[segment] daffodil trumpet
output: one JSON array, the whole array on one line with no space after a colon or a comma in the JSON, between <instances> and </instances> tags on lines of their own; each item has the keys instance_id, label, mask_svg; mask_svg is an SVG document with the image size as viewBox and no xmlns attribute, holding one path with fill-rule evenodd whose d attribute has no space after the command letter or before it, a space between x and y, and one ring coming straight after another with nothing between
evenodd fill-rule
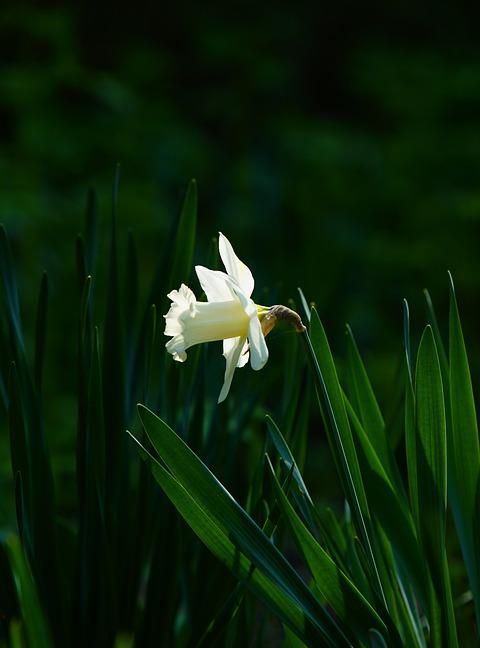
<instances>
[{"instance_id":1,"label":"daffodil trumpet","mask_svg":"<svg viewBox=\"0 0 480 648\"><path fill-rule=\"evenodd\" d=\"M251 271L236 255L228 239L220 232L219 239L219 250L226 272L216 271L200 266L195 267L196 274L208 301L204 302L197 301L194 292L183 283L178 290L171 291L168 296L172 303L166 317L165 335L172 337L166 344L166 348L176 361L183 362L187 359L187 350L197 344L223 340L223 354L226 360L226 367L223 386L218 399L219 403L225 400L230 388L234 372L237 367L242 367L249 361L254 370L262 369L268 359L268 349L265 342L265 337L273 328L278 320L287 320L294 324L297 331L302 332L305 328L298 314L284 306L278 305L268 307L256 305L251 298L254 286L254 281Z\"/></svg>"}]
</instances>

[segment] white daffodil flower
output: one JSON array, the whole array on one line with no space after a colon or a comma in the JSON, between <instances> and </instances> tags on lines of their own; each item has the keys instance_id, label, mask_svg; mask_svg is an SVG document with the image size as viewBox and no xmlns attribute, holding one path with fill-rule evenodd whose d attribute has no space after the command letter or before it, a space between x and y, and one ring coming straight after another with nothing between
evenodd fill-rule
<instances>
[{"instance_id":1,"label":"white daffodil flower","mask_svg":"<svg viewBox=\"0 0 480 648\"><path fill-rule=\"evenodd\" d=\"M226 360L226 367L223 386L218 399L219 404L228 394L235 369L244 366L249 360L254 371L263 368L268 359L268 349L265 342L265 336L273 326L279 314L271 309L283 307L268 308L256 305L251 298L254 286L254 281L251 271L236 255L228 239L220 232L219 239L219 250L226 272L214 271L201 266L194 267L201 286L207 297L208 302L199 302L190 288L182 284L179 290L173 290L168 295L172 302L169 312L164 316L166 320L165 335L173 337L166 344L166 348L176 361L183 362L187 357L186 350L193 346L205 342L223 340L223 354Z\"/></svg>"}]
</instances>

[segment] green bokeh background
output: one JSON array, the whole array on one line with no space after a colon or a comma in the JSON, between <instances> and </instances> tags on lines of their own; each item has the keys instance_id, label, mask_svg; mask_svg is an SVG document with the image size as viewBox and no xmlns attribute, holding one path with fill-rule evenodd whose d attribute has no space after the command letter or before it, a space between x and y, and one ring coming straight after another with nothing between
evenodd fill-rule
<instances>
[{"instance_id":1,"label":"green bokeh background","mask_svg":"<svg viewBox=\"0 0 480 648\"><path fill-rule=\"evenodd\" d=\"M46 402L57 459L68 472L75 421L74 411L76 306L74 236L82 227L87 187L94 186L99 194L101 226L107 229L115 164L121 163L119 226L122 246L130 227L139 243L142 276L147 277L165 246L189 178L196 177L200 191L197 261L205 264L211 239L221 229L256 276L257 302L287 304L299 285L317 305L338 353L342 355L344 323L350 321L379 393L393 381L401 343L401 300L406 296L412 307L414 328L419 331L424 321L422 288L429 287L443 322L446 317L448 268L454 273L475 380L480 358L477 305L480 280L480 48L477 41L477 16L458 3L320 3L195 3L191 2L131 4L126 9L113 2L29 3L6 0L0 13L0 216L12 237L27 330L31 330L41 270L49 271L53 317L50 321ZM272 338L273 351L283 338Z\"/></svg>"}]
</instances>

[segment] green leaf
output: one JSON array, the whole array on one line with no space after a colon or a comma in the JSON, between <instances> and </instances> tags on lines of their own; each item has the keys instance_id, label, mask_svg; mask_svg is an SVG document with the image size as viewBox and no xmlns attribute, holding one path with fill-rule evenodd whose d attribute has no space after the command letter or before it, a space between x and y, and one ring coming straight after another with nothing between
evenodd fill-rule
<instances>
[{"instance_id":1,"label":"green leaf","mask_svg":"<svg viewBox=\"0 0 480 648\"><path fill-rule=\"evenodd\" d=\"M299 609L282 591L277 585L260 570L251 570L251 563L229 538L222 526L218 525L216 519L208 514L176 479L158 463L153 465L152 470L155 478L181 515L204 544L250 589L275 613L296 632L305 639L316 635L318 641L323 635L308 627L308 623ZM308 634L314 631L314 635Z\"/></svg>"},{"instance_id":2,"label":"green leaf","mask_svg":"<svg viewBox=\"0 0 480 648\"><path fill-rule=\"evenodd\" d=\"M437 567L440 563L439 552L444 549L446 514L447 479L446 474L446 426L443 390L439 362L431 327L427 326L422 337L418 353L416 372L416 416L417 438L416 451L419 498L419 508L421 512L421 536L429 555L436 558Z\"/></svg>"},{"instance_id":3,"label":"green leaf","mask_svg":"<svg viewBox=\"0 0 480 648\"><path fill-rule=\"evenodd\" d=\"M312 500L293 456L280 430L271 417L267 415L266 417L270 438L277 451L285 465L288 471L291 471L292 477L297 484L299 490L305 497L312 506L313 504Z\"/></svg>"},{"instance_id":4,"label":"green leaf","mask_svg":"<svg viewBox=\"0 0 480 648\"><path fill-rule=\"evenodd\" d=\"M414 524L403 489L396 487L391 481L380 461L367 435L347 398L345 397L348 412L358 439L357 448L366 490L374 520L381 530L377 534L382 550L382 581L390 584L385 590L388 597L389 608L397 626L402 629L404 638L409 637L408 646L423 646L420 638L422 634L421 626L415 615L415 604L408 600L404 594L406 588L412 587L420 604L425 605L428 598L428 582L424 564L424 559L419 547Z\"/></svg>"},{"instance_id":5,"label":"green leaf","mask_svg":"<svg viewBox=\"0 0 480 648\"><path fill-rule=\"evenodd\" d=\"M363 427L346 397L345 398L348 412L358 439L358 452L365 486L370 505L375 517L393 546L404 567L408 572L410 579L416 583L419 592L426 600L426 590L423 559L419 549L414 523L403 492L398 490L392 482Z\"/></svg>"},{"instance_id":6,"label":"green leaf","mask_svg":"<svg viewBox=\"0 0 480 648\"><path fill-rule=\"evenodd\" d=\"M370 648L388 648L387 644L382 636L376 630L372 630L370 640Z\"/></svg>"},{"instance_id":7,"label":"green leaf","mask_svg":"<svg viewBox=\"0 0 480 648\"><path fill-rule=\"evenodd\" d=\"M309 305L308 304L304 294L301 288L296 289L298 290L303 310L307 321L310 322L311 318L311 310Z\"/></svg>"},{"instance_id":8,"label":"green leaf","mask_svg":"<svg viewBox=\"0 0 480 648\"><path fill-rule=\"evenodd\" d=\"M448 436L447 442L449 463L449 495L475 604L477 619L477 627L480 627L480 560L478 554L478 542L480 527L480 455L477 419L470 371L452 277L449 274L450 282L449 352L450 368L449 392L451 421L451 426L447 426Z\"/></svg>"},{"instance_id":9,"label":"green leaf","mask_svg":"<svg viewBox=\"0 0 480 648\"><path fill-rule=\"evenodd\" d=\"M354 408L374 450L384 469L392 481L398 484L400 480L391 449L386 438L384 420L353 335L351 328L347 324L348 373L352 396L350 401Z\"/></svg>"},{"instance_id":10,"label":"green leaf","mask_svg":"<svg viewBox=\"0 0 480 648\"><path fill-rule=\"evenodd\" d=\"M144 406L139 406L139 414L146 432L153 446L170 471L172 476L158 465L154 466L154 475L171 500L176 497L174 504L191 526L193 513L187 506L186 495L208 518L207 526L216 536L228 539L228 545L222 544L231 554L243 555L250 561L258 568L253 573L261 573L276 585L280 593L290 599L290 605L301 610L301 615L328 645L340 646L345 644L345 639L327 613L283 556L270 540L238 504L202 462L174 432L160 419ZM197 520L195 532L212 550L210 535L206 537Z\"/></svg>"},{"instance_id":11,"label":"green leaf","mask_svg":"<svg viewBox=\"0 0 480 648\"><path fill-rule=\"evenodd\" d=\"M14 579L22 616L23 623L30 648L53 648L53 644L49 628L45 619L40 603L34 580L25 557L19 540L17 536L11 535L6 539L6 547Z\"/></svg>"},{"instance_id":12,"label":"green leaf","mask_svg":"<svg viewBox=\"0 0 480 648\"><path fill-rule=\"evenodd\" d=\"M405 409L404 413L406 454L410 502L413 516L417 529L419 528L418 480L417 475L416 444L415 411L415 398L412 366L411 357L410 332L410 319L408 302L404 299L403 306L404 342L405 356Z\"/></svg>"},{"instance_id":13,"label":"green leaf","mask_svg":"<svg viewBox=\"0 0 480 648\"><path fill-rule=\"evenodd\" d=\"M145 364L143 384L143 399L145 403L149 403L150 399L152 372L152 364L153 362L157 336L157 307L153 304L150 309L148 325L146 332Z\"/></svg>"},{"instance_id":14,"label":"green leaf","mask_svg":"<svg viewBox=\"0 0 480 648\"><path fill-rule=\"evenodd\" d=\"M306 373L304 369L304 359L300 349L299 335L291 335L286 345L283 376L282 407L282 419L284 423L285 435L288 440L294 442L298 449L297 462L303 455L307 431L306 426L298 425L300 419L308 419L310 408L308 402L309 393L306 382ZM296 379L292 380L293 375Z\"/></svg>"},{"instance_id":15,"label":"green leaf","mask_svg":"<svg viewBox=\"0 0 480 648\"><path fill-rule=\"evenodd\" d=\"M311 497L308 491L296 462L291 451L280 430L271 417L267 415L266 419L270 438L281 460L285 466L296 488L292 489L295 502L307 524L311 531L316 537L320 531L322 537L328 546L329 550L336 554L335 542L330 536L322 521L318 516Z\"/></svg>"},{"instance_id":16,"label":"green leaf","mask_svg":"<svg viewBox=\"0 0 480 648\"><path fill-rule=\"evenodd\" d=\"M138 294L139 290L138 279L138 256L134 237L131 230L128 235L125 268L125 277L124 281L125 289L125 331L129 348L132 347L131 352L133 354L133 342L136 323L138 304Z\"/></svg>"},{"instance_id":17,"label":"green leaf","mask_svg":"<svg viewBox=\"0 0 480 648\"><path fill-rule=\"evenodd\" d=\"M330 510L327 524L325 520L325 515L320 515L314 505L299 469L284 438L275 422L267 415L266 417L270 438L282 461L289 474L291 492L296 504L302 515L309 530L314 537L320 536L328 551L339 564L344 553L341 549L343 537L334 517Z\"/></svg>"},{"instance_id":18,"label":"green leaf","mask_svg":"<svg viewBox=\"0 0 480 648\"><path fill-rule=\"evenodd\" d=\"M297 605L290 600L272 579L263 574L261 570L252 569L252 564L232 541L222 525L217 522L216 518L191 495L178 480L167 471L163 466L150 456L153 475L167 496L180 514L199 538L217 558L233 572L236 577L258 597L285 623L301 638L305 640L313 639L320 640L324 635L311 625ZM148 451L142 447L136 438L131 436L140 448L143 455L148 457Z\"/></svg>"},{"instance_id":19,"label":"green leaf","mask_svg":"<svg viewBox=\"0 0 480 648\"><path fill-rule=\"evenodd\" d=\"M108 524L116 523L117 510L124 507L124 500L121 494L124 490L126 478L126 441L124 433L126 416L125 395L124 325L120 299L116 222L118 195L119 171L117 167L113 190L113 204L111 225L110 244L109 273L107 291L107 300L103 341L103 394L105 417L105 429L106 439L110 460L107 464L107 480Z\"/></svg>"},{"instance_id":20,"label":"green leaf","mask_svg":"<svg viewBox=\"0 0 480 648\"><path fill-rule=\"evenodd\" d=\"M167 286L168 290L178 288L181 283L187 282L192 270L196 232L197 210L197 187L196 182L193 178L188 186L176 230L176 238L173 247L174 252L169 280Z\"/></svg>"},{"instance_id":21,"label":"green leaf","mask_svg":"<svg viewBox=\"0 0 480 648\"><path fill-rule=\"evenodd\" d=\"M12 472L16 479L20 474L22 482L22 487L29 495L30 489L31 477L30 454L25 424L24 415L20 398L20 391L16 364L12 362L9 374L8 397L9 404L8 415L8 419L10 438L10 452L11 456ZM19 527L28 531L31 535L29 527L31 522L31 515L29 510L27 515L22 516L22 523ZM24 509L25 505L25 499L21 508Z\"/></svg>"},{"instance_id":22,"label":"green leaf","mask_svg":"<svg viewBox=\"0 0 480 648\"><path fill-rule=\"evenodd\" d=\"M224 633L235 617L244 599L245 587L243 583L239 582L224 602L208 626L199 640L195 645L195 648L207 648L215 644Z\"/></svg>"},{"instance_id":23,"label":"green leaf","mask_svg":"<svg viewBox=\"0 0 480 648\"><path fill-rule=\"evenodd\" d=\"M128 235L125 267L124 290L124 320L126 368L126 400L125 409L127 413L131 412L138 397L139 391L135 371L136 349L136 338L139 296L138 267L138 257L134 238L131 231Z\"/></svg>"},{"instance_id":24,"label":"green leaf","mask_svg":"<svg viewBox=\"0 0 480 648\"><path fill-rule=\"evenodd\" d=\"M18 524L23 540L49 620L56 618L57 622L52 628L56 635L56 640L63 641L64 628L63 623L62 593L59 589L59 577L56 548L55 509L53 487L53 478L50 463L50 457L45 443L43 421L29 375L23 376L24 381L23 385L17 366L12 362L9 380L9 407L8 416L12 465L16 483L16 499Z\"/></svg>"},{"instance_id":25,"label":"green leaf","mask_svg":"<svg viewBox=\"0 0 480 648\"><path fill-rule=\"evenodd\" d=\"M429 291L425 289L424 294L429 318L429 322L431 325L439 357L442 373L442 379L444 380L448 376L449 368L448 360L438 322L433 303ZM451 275L449 273L450 278L451 280Z\"/></svg>"},{"instance_id":26,"label":"green leaf","mask_svg":"<svg viewBox=\"0 0 480 648\"><path fill-rule=\"evenodd\" d=\"M47 274L44 272L42 276L37 308L36 327L35 350L34 375L36 387L39 392L41 391L43 368L46 338L47 318L48 290L48 283Z\"/></svg>"},{"instance_id":27,"label":"green leaf","mask_svg":"<svg viewBox=\"0 0 480 648\"><path fill-rule=\"evenodd\" d=\"M125 333L124 311L122 304L119 274L117 235L117 221L119 178L119 167L117 166L113 187L111 224L110 231L110 251L108 263L108 276L105 319L103 334L102 375L102 392L104 419L105 447L108 451L105 480L105 521L108 538L115 538L115 542L110 544L111 561L114 568L113 589L117 606L116 613L126 626L131 623L134 614L133 605L134 594L129 584L129 537L123 531L125 508L129 506L130 460L125 432L128 405L134 398L127 398L126 382Z\"/></svg>"},{"instance_id":28,"label":"green leaf","mask_svg":"<svg viewBox=\"0 0 480 648\"><path fill-rule=\"evenodd\" d=\"M447 565L445 538L447 492L446 422L443 389L439 359L431 327L427 326L421 339L417 359L415 386L416 396L416 455L418 486L419 532L424 554L430 569L432 584L430 600L430 621L432 641L433 646L449 645L457 646L456 632L452 598Z\"/></svg>"},{"instance_id":29,"label":"green leaf","mask_svg":"<svg viewBox=\"0 0 480 648\"><path fill-rule=\"evenodd\" d=\"M78 358L77 401L78 407L77 426L76 461L76 476L80 511L83 507L85 499L85 486L86 482L85 475L86 468L87 428L88 392L89 376L93 345L92 343L93 335L90 312L91 311L92 281L91 275L83 279L78 326Z\"/></svg>"},{"instance_id":30,"label":"green leaf","mask_svg":"<svg viewBox=\"0 0 480 648\"><path fill-rule=\"evenodd\" d=\"M302 553L319 591L325 599L327 605L333 609L341 622L345 632L352 633L350 640L366 638L371 628L377 628L381 632L387 635L387 628L380 617L347 576L343 573L309 531L298 516L279 483L269 459L268 462L275 493L278 502L299 549Z\"/></svg>"},{"instance_id":31,"label":"green leaf","mask_svg":"<svg viewBox=\"0 0 480 648\"><path fill-rule=\"evenodd\" d=\"M15 478L21 473L22 506L16 509L22 512L22 532L27 541L25 545L44 605L50 620L57 616L58 622L53 629L56 633L56 640L64 641L63 630L62 594L59 589L54 508L53 478L45 434L40 397L25 353L15 275L8 238L4 229L0 227L0 274L3 282L5 301L5 313L10 333L11 344L8 350L9 358L15 365L10 374L8 415L10 431L12 462ZM41 331L37 340L41 348L43 335Z\"/></svg>"},{"instance_id":32,"label":"green leaf","mask_svg":"<svg viewBox=\"0 0 480 648\"><path fill-rule=\"evenodd\" d=\"M18 353L24 353L24 346L21 323L16 278L13 266L10 244L4 227L0 225L0 273L3 283L6 306L6 312L14 338Z\"/></svg>"},{"instance_id":33,"label":"green leaf","mask_svg":"<svg viewBox=\"0 0 480 648\"><path fill-rule=\"evenodd\" d=\"M363 545L376 592L382 602L386 607L386 601L373 549L372 532L370 521L370 514L353 438L346 411L342 390L339 383L335 365L324 329L315 309L313 307L311 322L311 340L307 332L302 334L315 379L320 406L325 422L329 442L344 491L352 511L358 533Z\"/></svg>"},{"instance_id":34,"label":"green leaf","mask_svg":"<svg viewBox=\"0 0 480 648\"><path fill-rule=\"evenodd\" d=\"M93 274L95 270L95 266L97 247L97 198L96 193L93 189L89 189L87 197L87 202L85 220L85 256L86 260L85 269L85 274Z\"/></svg>"},{"instance_id":35,"label":"green leaf","mask_svg":"<svg viewBox=\"0 0 480 648\"><path fill-rule=\"evenodd\" d=\"M115 600L112 581L112 566L104 519L105 501L105 442L103 428L103 418L102 389L98 330L95 329L89 378L84 449L85 462L84 483L81 490L83 497L80 503L79 528L79 561L76 609L76 618L78 622L77 637L81 645L91 641L103 645L111 643L114 633L112 604Z\"/></svg>"}]
</instances>

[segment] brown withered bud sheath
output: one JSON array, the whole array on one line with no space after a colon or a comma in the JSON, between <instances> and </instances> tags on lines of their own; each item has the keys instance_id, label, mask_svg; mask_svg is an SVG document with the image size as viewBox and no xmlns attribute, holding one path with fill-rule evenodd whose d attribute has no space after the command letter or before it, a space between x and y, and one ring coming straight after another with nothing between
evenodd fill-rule
<instances>
[{"instance_id":1,"label":"brown withered bud sheath","mask_svg":"<svg viewBox=\"0 0 480 648\"><path fill-rule=\"evenodd\" d=\"M284 320L290 322L295 327L296 331L301 333L307 330L298 314L298 313L287 307L282 305L275 305L270 307L267 314L263 317L261 325L262 325L262 331L265 337L274 327L277 320Z\"/></svg>"}]
</instances>

